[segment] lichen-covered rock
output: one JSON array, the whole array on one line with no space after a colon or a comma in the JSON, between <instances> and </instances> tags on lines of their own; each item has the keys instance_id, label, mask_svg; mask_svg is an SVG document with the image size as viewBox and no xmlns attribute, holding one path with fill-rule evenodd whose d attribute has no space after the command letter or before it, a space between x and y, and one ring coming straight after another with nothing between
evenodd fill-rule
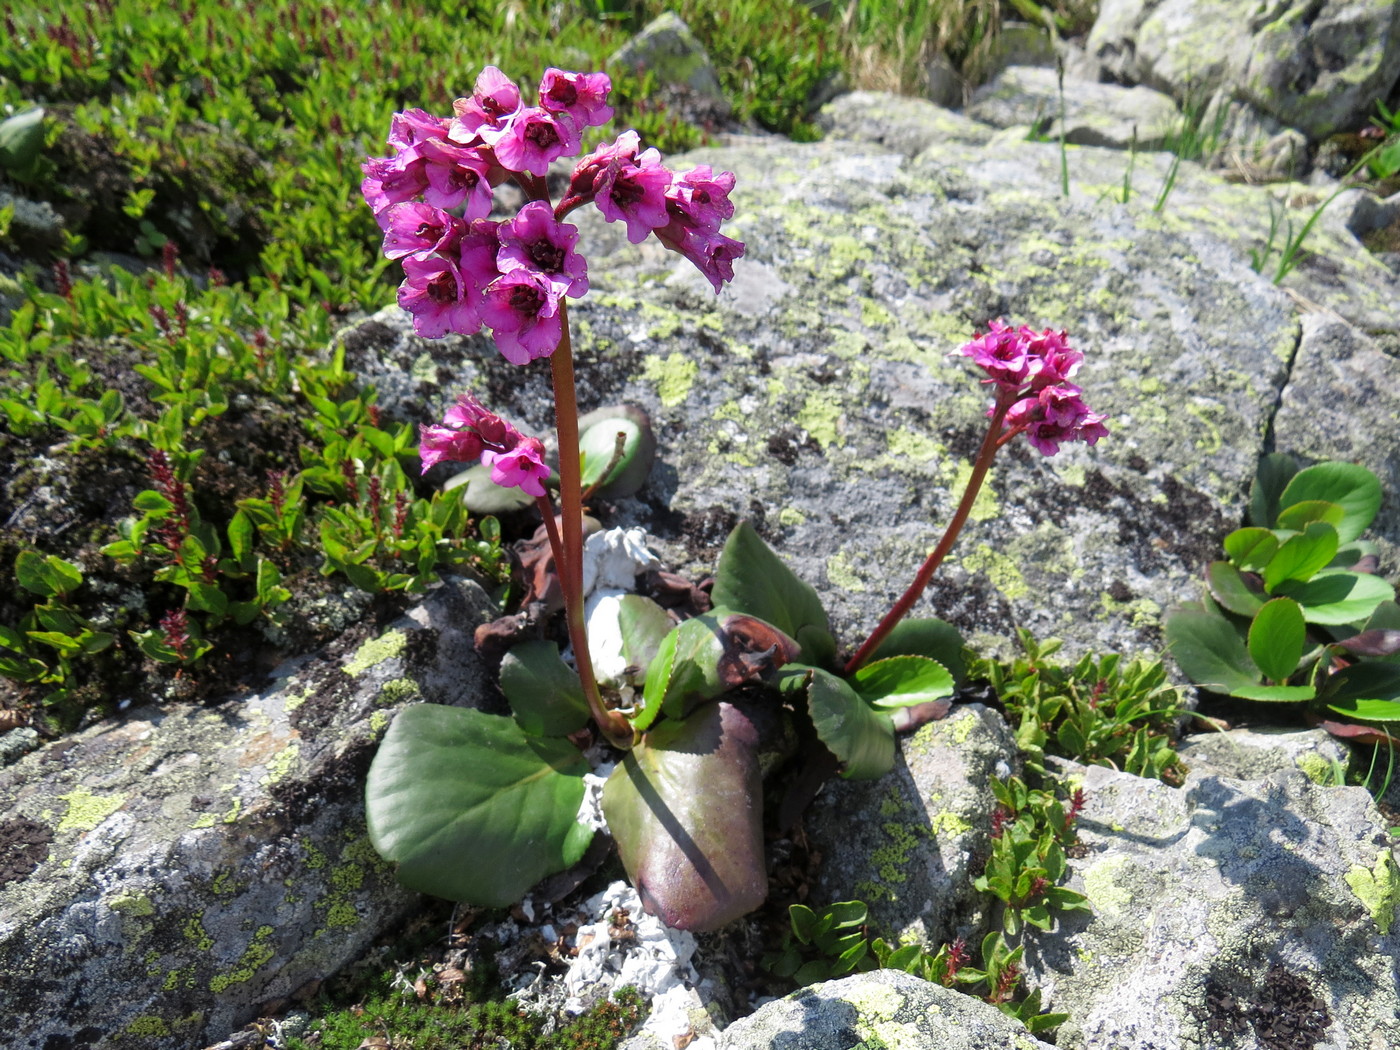
<instances>
[{"instance_id":1,"label":"lichen-covered rock","mask_svg":"<svg viewBox=\"0 0 1400 1050\"><path fill-rule=\"evenodd\" d=\"M476 585L457 580L380 634L352 632L320 656L288 663L264 689L213 707L143 708L40 749L0 771L0 984L5 988L6 1045L17 1050L98 1047L121 1050L183 1050L204 1045L300 994L347 963L415 901L368 843L363 818L363 779L376 742L398 707L417 699L467 704L486 694L470 641L472 629L493 613L489 597Z\"/></svg>"},{"instance_id":2,"label":"lichen-covered rock","mask_svg":"<svg viewBox=\"0 0 1400 1050\"><path fill-rule=\"evenodd\" d=\"M1196 734L1183 739L1178 746L1178 752L1191 773L1197 776L1218 776L1247 780L1258 780L1277 772L1301 771L1316 783L1326 786L1338 786L1343 782L1350 755L1348 747L1338 739L1321 730L1300 730L1282 727L1258 727Z\"/></svg>"},{"instance_id":3,"label":"lichen-covered rock","mask_svg":"<svg viewBox=\"0 0 1400 1050\"><path fill-rule=\"evenodd\" d=\"M881 970L809 986L783 999L771 1002L723 1031L719 1044L720 1050L830 1050L837 1047L900 1050L1053 1050L1049 1045L1029 1035L1023 1025L977 999L897 970Z\"/></svg>"},{"instance_id":4,"label":"lichen-covered rock","mask_svg":"<svg viewBox=\"0 0 1400 1050\"><path fill-rule=\"evenodd\" d=\"M1067 1050L1154 1046L1160 1050L1218 1046L1258 1050L1281 1046L1326 1048L1400 1046L1400 1005L1394 974L1400 955L1400 931L1394 924L1400 881L1389 838L1369 795L1363 789L1320 786L1298 769L1247 781L1191 773L1182 789L1097 767L1081 768L1077 774L1088 800L1077 827L1088 853L1072 862L1070 886L1087 895L1093 914L1065 917L1051 934L1035 934L1026 955L1028 979L1043 992L1048 1009L1070 1014L1057 1043ZM1288 1033L1301 1042L1277 1042Z\"/></svg>"},{"instance_id":5,"label":"lichen-covered rock","mask_svg":"<svg viewBox=\"0 0 1400 1050\"><path fill-rule=\"evenodd\" d=\"M730 107L713 65L704 47L683 20L673 12L668 11L655 18L635 37L609 58L608 67L629 67L638 73L647 72L654 74L663 90L681 91L685 96L680 100L687 111L703 118L722 120L728 116Z\"/></svg>"},{"instance_id":6,"label":"lichen-covered rock","mask_svg":"<svg viewBox=\"0 0 1400 1050\"><path fill-rule=\"evenodd\" d=\"M1288 128L1313 141L1364 124L1377 98L1385 98L1400 76L1400 8L1388 0L1289 0L1248 11L1232 0L1104 0L1085 47L1116 79L1157 88L1199 111L1210 100L1208 117L1224 107L1233 111L1223 119L1227 151L1244 152L1246 162L1282 168L1284 157L1260 155L1259 150L1283 151L1287 141L1277 137Z\"/></svg>"},{"instance_id":7,"label":"lichen-covered rock","mask_svg":"<svg viewBox=\"0 0 1400 1050\"><path fill-rule=\"evenodd\" d=\"M1058 75L1054 69L1012 65L978 90L966 113L972 118L999 128L1026 127L1040 135L1058 138L1062 124L1065 139L1069 144L1124 149L1135 143L1137 148L1148 150L1160 148L1181 123L1176 105L1170 96L1143 86L1129 87L1065 78L1062 115Z\"/></svg>"},{"instance_id":8,"label":"lichen-covered rock","mask_svg":"<svg viewBox=\"0 0 1400 1050\"><path fill-rule=\"evenodd\" d=\"M833 139L872 143L911 157L938 143L953 141L979 145L988 142L996 133L991 126L937 105L931 101L879 92L860 91L844 95L820 111L817 122Z\"/></svg>"},{"instance_id":9,"label":"lichen-covered rock","mask_svg":"<svg viewBox=\"0 0 1400 1050\"><path fill-rule=\"evenodd\" d=\"M999 714L976 704L957 708L947 719L930 723L900 741L900 755L895 769L877 781L831 781L808 811L804 823L809 842L824 858L810 897L816 906L854 898L868 903L873 930L889 940L917 941L931 950L961 934L971 943L979 942L977 924L986 901L971 887L988 845L995 800L988 785L991 776L1007 777L1017 769L1017 756L1010 731Z\"/></svg>"}]
</instances>

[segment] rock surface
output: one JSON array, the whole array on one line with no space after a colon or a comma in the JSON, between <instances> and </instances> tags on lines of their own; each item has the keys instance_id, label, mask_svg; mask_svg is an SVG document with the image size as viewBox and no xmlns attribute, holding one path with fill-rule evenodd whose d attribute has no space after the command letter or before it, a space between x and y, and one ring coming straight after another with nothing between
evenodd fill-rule
<instances>
[{"instance_id":1,"label":"rock surface","mask_svg":"<svg viewBox=\"0 0 1400 1050\"><path fill-rule=\"evenodd\" d=\"M473 625L489 617L491 603L479 586L460 582L443 588L378 638L350 635L320 656L285 665L266 689L211 708L140 709L35 752L0 773L0 985L4 985L6 1045L14 1050L97 1047L125 1050L185 1050L208 1042L302 994L358 956L374 937L416 903L368 843L363 818L363 780L375 743L396 708L415 698L462 704L484 695L484 683L470 644Z\"/></svg>"},{"instance_id":2,"label":"rock surface","mask_svg":"<svg viewBox=\"0 0 1400 1050\"><path fill-rule=\"evenodd\" d=\"M900 971L883 970L813 985L765 1006L724 1030L719 1043L720 1050L831 1050L836 1047L901 1050L1050 1050L1050 1045L1028 1035L1024 1027L991 1006L940 985L927 982Z\"/></svg>"},{"instance_id":3,"label":"rock surface","mask_svg":"<svg viewBox=\"0 0 1400 1050\"><path fill-rule=\"evenodd\" d=\"M1180 789L1106 769L1081 767L1074 776L1089 800L1078 824L1087 855L1074 861L1069 886L1087 895L1093 915L1064 918L1053 933L1033 937L1026 956L1028 978L1043 994L1048 1008L1071 1015L1058 1034L1058 1046L1091 1050L1152 1046L1161 1050L1218 1045L1250 1050L1281 1046L1374 1047L1400 1045L1400 1004L1394 979L1400 934L1394 923L1400 880L1386 830L1366 790L1318 786L1301 771L1275 772L1255 781L1192 773Z\"/></svg>"},{"instance_id":4,"label":"rock surface","mask_svg":"<svg viewBox=\"0 0 1400 1050\"><path fill-rule=\"evenodd\" d=\"M999 128L1026 127L1042 138L1058 139L1062 125L1067 144L1126 149L1135 142L1138 149L1158 150L1179 127L1181 118L1171 96L1142 86L1128 88L1066 79L1062 115L1059 82L1055 69L1012 65L979 89L967 111L968 117Z\"/></svg>"}]
</instances>

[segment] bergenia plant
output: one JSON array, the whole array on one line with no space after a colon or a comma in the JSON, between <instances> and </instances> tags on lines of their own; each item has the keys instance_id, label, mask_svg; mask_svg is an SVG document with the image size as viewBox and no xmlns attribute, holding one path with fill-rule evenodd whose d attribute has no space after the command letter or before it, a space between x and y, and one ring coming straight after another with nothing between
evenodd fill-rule
<instances>
[{"instance_id":1,"label":"bergenia plant","mask_svg":"<svg viewBox=\"0 0 1400 1050\"><path fill-rule=\"evenodd\" d=\"M1202 601L1174 608L1165 619L1167 644L1184 673L1202 688L1246 700L1301 705L1308 717L1337 735L1365 742L1388 742L1394 735L1366 723L1400 723L1400 612L1393 587L1378 574L1376 546L1361 538L1382 504L1381 482L1366 468L1345 462L1324 462L1299 470L1291 457L1275 453L1263 457L1253 486L1248 524L1224 537L1224 558L1209 564Z\"/></svg>"},{"instance_id":2,"label":"bergenia plant","mask_svg":"<svg viewBox=\"0 0 1400 1050\"><path fill-rule=\"evenodd\" d=\"M534 107L501 72L489 67L448 118L413 110L394 116L389 142L395 155L366 162L363 192L384 230L384 252L405 266L399 301L424 337L488 330L503 356L518 366L548 356L553 372L559 464L557 512L542 446L466 394L422 435L422 465L477 461L474 471L538 504L552 555L574 664L567 664L552 640L517 643L501 661L501 685L514 717L425 703L400 711L384 737L367 782L371 840L412 888L479 905L513 904L542 878L579 862L599 822L582 816L591 756L614 765L602 792L602 817L648 909L676 927L715 929L760 905L765 895L762 757L783 757L779 741L817 740L807 763L819 773L874 778L893 768L895 730L943 713L962 674L962 637L941 619L904 619L956 537L997 450L1022 432L1046 455L1068 440L1095 441L1107 431L1070 381L1083 358L1058 335L998 323L964 348L996 388L988 434L948 533L897 607L844 665L816 590L796 577L746 523L735 528L721 553L708 611L682 621L642 594L628 594L584 607L582 485L642 484L635 467L621 464L629 442L646 448L644 415L608 410L586 417L582 454L566 300L588 291L587 265L565 216L590 202L638 243L652 236L696 265L719 292L744 246L719 231L733 213L734 176L702 165L676 174L631 131L576 162L563 199L553 203L544 177L551 163L579 150L581 132L611 119L606 76L547 70ZM493 221L491 189L509 178L521 186L527 201L512 218ZM804 732L780 731L795 720L808 724Z\"/></svg>"}]
</instances>

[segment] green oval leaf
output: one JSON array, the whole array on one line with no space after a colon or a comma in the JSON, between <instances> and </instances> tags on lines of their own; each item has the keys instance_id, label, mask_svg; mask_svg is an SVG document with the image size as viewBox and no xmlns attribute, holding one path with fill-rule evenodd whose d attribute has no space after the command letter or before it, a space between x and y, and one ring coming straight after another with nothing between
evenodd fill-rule
<instances>
[{"instance_id":1,"label":"green oval leaf","mask_svg":"<svg viewBox=\"0 0 1400 1050\"><path fill-rule=\"evenodd\" d=\"M1343 508L1338 504L1322 500L1304 500L1282 509L1278 515L1277 524L1279 528L1300 531L1313 522L1326 522L1335 528L1342 522L1345 513Z\"/></svg>"},{"instance_id":2,"label":"green oval leaf","mask_svg":"<svg viewBox=\"0 0 1400 1050\"><path fill-rule=\"evenodd\" d=\"M1234 531L1227 535L1224 542L1224 548L1230 561L1239 568L1245 570L1258 570L1263 568L1278 549L1279 541L1270 529L1258 527L1246 527Z\"/></svg>"},{"instance_id":3,"label":"green oval leaf","mask_svg":"<svg viewBox=\"0 0 1400 1050\"><path fill-rule=\"evenodd\" d=\"M954 682L951 674L943 665L927 657L907 655L892 657L866 664L853 673L848 680L857 693L876 708L888 710L911 706L951 696L954 691Z\"/></svg>"},{"instance_id":4,"label":"green oval leaf","mask_svg":"<svg viewBox=\"0 0 1400 1050\"><path fill-rule=\"evenodd\" d=\"M1375 661L1363 661L1345 668L1330 677L1327 684L1327 698L1329 705L1363 700L1392 702L1400 698L1400 664Z\"/></svg>"},{"instance_id":5,"label":"green oval leaf","mask_svg":"<svg viewBox=\"0 0 1400 1050\"><path fill-rule=\"evenodd\" d=\"M751 615L767 622L797 641L802 647L801 660L806 663L824 662L834 655L836 645L830 635L828 618L815 590L796 576L764 542L747 522L741 522L730 534L718 562L712 596L715 606Z\"/></svg>"},{"instance_id":6,"label":"green oval leaf","mask_svg":"<svg viewBox=\"0 0 1400 1050\"><path fill-rule=\"evenodd\" d=\"M1339 546L1339 535L1334 527L1324 522L1314 522L1307 525L1305 531L1286 540L1266 566L1263 573L1265 589L1272 594L1283 581L1307 581L1326 566L1335 555Z\"/></svg>"},{"instance_id":7,"label":"green oval leaf","mask_svg":"<svg viewBox=\"0 0 1400 1050\"><path fill-rule=\"evenodd\" d=\"M445 482L443 487L445 492L465 485L465 490L461 497L463 504L474 514L504 514L521 509L534 503L535 499L517 487L505 487L497 485L492 481L490 468L478 463L454 475Z\"/></svg>"},{"instance_id":8,"label":"green oval leaf","mask_svg":"<svg viewBox=\"0 0 1400 1050\"><path fill-rule=\"evenodd\" d=\"M1280 597L1265 603L1253 620L1248 634L1248 651L1254 662L1266 678L1281 684L1296 671L1305 643L1306 627L1302 611L1297 602L1287 597Z\"/></svg>"},{"instance_id":9,"label":"green oval leaf","mask_svg":"<svg viewBox=\"0 0 1400 1050\"><path fill-rule=\"evenodd\" d=\"M366 807L371 842L384 858L399 863L398 879L411 889L480 906L501 907L517 902L538 880L578 862L594 833L575 819L584 794L583 777L590 767L567 741L527 737L513 719L470 709L424 704L404 708L393 720L372 763L366 783Z\"/></svg>"},{"instance_id":10,"label":"green oval leaf","mask_svg":"<svg viewBox=\"0 0 1400 1050\"><path fill-rule=\"evenodd\" d=\"M1329 570L1306 582L1286 581L1279 586L1278 593L1292 598L1302 605L1306 622L1315 624L1336 625L1357 623L1369 617L1382 602L1395 599L1394 589L1385 580L1370 574Z\"/></svg>"},{"instance_id":11,"label":"green oval leaf","mask_svg":"<svg viewBox=\"0 0 1400 1050\"><path fill-rule=\"evenodd\" d=\"M579 419L582 484L586 487L598 484L597 494L604 498L613 499L634 495L645 483L655 459L656 442L647 414L637 405L625 405L595 410ZM616 458L618 434L623 434L622 456Z\"/></svg>"},{"instance_id":12,"label":"green oval leaf","mask_svg":"<svg viewBox=\"0 0 1400 1050\"><path fill-rule=\"evenodd\" d=\"M1343 516L1336 529L1342 543L1349 542L1359 537L1373 520L1382 503L1382 488L1376 475L1366 468L1355 464L1340 462L1324 462L1300 471L1290 480L1279 500L1280 514L1288 508L1306 501L1324 501L1336 504L1342 508Z\"/></svg>"},{"instance_id":13,"label":"green oval leaf","mask_svg":"<svg viewBox=\"0 0 1400 1050\"><path fill-rule=\"evenodd\" d=\"M1223 617L1192 603L1169 612L1165 622L1166 641L1171 654L1187 677L1197 685L1220 693L1229 694L1240 688L1256 686L1259 675L1242 639L1230 622Z\"/></svg>"},{"instance_id":14,"label":"green oval leaf","mask_svg":"<svg viewBox=\"0 0 1400 1050\"><path fill-rule=\"evenodd\" d=\"M1400 722L1400 701L1394 700L1360 699L1327 704L1331 710L1360 719L1373 722Z\"/></svg>"},{"instance_id":15,"label":"green oval leaf","mask_svg":"<svg viewBox=\"0 0 1400 1050\"><path fill-rule=\"evenodd\" d=\"M1206 581L1210 594L1222 607L1238 615L1252 617L1263 605L1266 599L1250 586L1236 567L1225 561L1215 561L1207 568Z\"/></svg>"},{"instance_id":16,"label":"green oval leaf","mask_svg":"<svg viewBox=\"0 0 1400 1050\"><path fill-rule=\"evenodd\" d=\"M1261 457L1251 489L1249 520L1252 525L1267 528L1274 526L1279 510L1282 493L1297 470L1296 463L1291 456L1280 453L1269 453Z\"/></svg>"},{"instance_id":17,"label":"green oval leaf","mask_svg":"<svg viewBox=\"0 0 1400 1050\"><path fill-rule=\"evenodd\" d=\"M747 717L730 703L708 704L683 721L669 721L648 735L622 759L603 789L603 810L628 875L651 913L672 927L697 931L713 930L759 907L767 892L762 829L762 785L758 759L758 734Z\"/></svg>"},{"instance_id":18,"label":"green oval leaf","mask_svg":"<svg viewBox=\"0 0 1400 1050\"><path fill-rule=\"evenodd\" d=\"M562 737L583 728L589 717L589 709L577 673L565 664L554 641L531 640L515 645L503 658L500 670L500 685L517 721L525 732L533 735Z\"/></svg>"},{"instance_id":19,"label":"green oval leaf","mask_svg":"<svg viewBox=\"0 0 1400 1050\"><path fill-rule=\"evenodd\" d=\"M925 656L937 661L950 671L956 685L961 685L966 673L963 655L964 641L960 631L950 623L935 617L902 620L896 625L870 657L872 661L903 655Z\"/></svg>"},{"instance_id":20,"label":"green oval leaf","mask_svg":"<svg viewBox=\"0 0 1400 1050\"><path fill-rule=\"evenodd\" d=\"M888 714L873 710L847 682L821 669L809 667L810 676L807 685L808 709L819 738L841 763L841 775L849 779L872 779L880 777L893 768L895 750L893 725Z\"/></svg>"}]
</instances>

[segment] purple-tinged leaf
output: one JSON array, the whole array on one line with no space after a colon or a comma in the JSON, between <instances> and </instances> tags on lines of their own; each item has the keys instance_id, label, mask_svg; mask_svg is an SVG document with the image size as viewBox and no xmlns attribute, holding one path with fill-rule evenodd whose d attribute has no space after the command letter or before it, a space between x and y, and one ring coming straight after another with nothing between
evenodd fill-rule
<instances>
[{"instance_id":1,"label":"purple-tinged leaf","mask_svg":"<svg viewBox=\"0 0 1400 1050\"><path fill-rule=\"evenodd\" d=\"M648 912L674 928L702 931L717 929L757 908L766 897L767 883L763 850L761 780L758 758L758 734L750 720L735 705L719 702L706 705L684 720L669 720L645 735L616 768L603 790L603 809L625 867Z\"/></svg>"},{"instance_id":2,"label":"purple-tinged leaf","mask_svg":"<svg viewBox=\"0 0 1400 1050\"><path fill-rule=\"evenodd\" d=\"M1335 737L1357 743L1373 745L1385 744L1396 749L1400 749L1400 738L1392 735L1376 727L1323 719L1317 722L1318 726Z\"/></svg>"},{"instance_id":3,"label":"purple-tinged leaf","mask_svg":"<svg viewBox=\"0 0 1400 1050\"><path fill-rule=\"evenodd\" d=\"M1377 657L1386 657L1400 652L1400 630L1390 629L1364 630L1349 638L1340 641L1335 644L1357 655Z\"/></svg>"},{"instance_id":4,"label":"purple-tinged leaf","mask_svg":"<svg viewBox=\"0 0 1400 1050\"><path fill-rule=\"evenodd\" d=\"M1236 567L1225 561L1214 561L1207 569L1207 585L1211 595L1222 607L1238 615L1252 617L1262 608L1265 598L1259 588L1258 577L1252 574L1245 576Z\"/></svg>"}]
</instances>

